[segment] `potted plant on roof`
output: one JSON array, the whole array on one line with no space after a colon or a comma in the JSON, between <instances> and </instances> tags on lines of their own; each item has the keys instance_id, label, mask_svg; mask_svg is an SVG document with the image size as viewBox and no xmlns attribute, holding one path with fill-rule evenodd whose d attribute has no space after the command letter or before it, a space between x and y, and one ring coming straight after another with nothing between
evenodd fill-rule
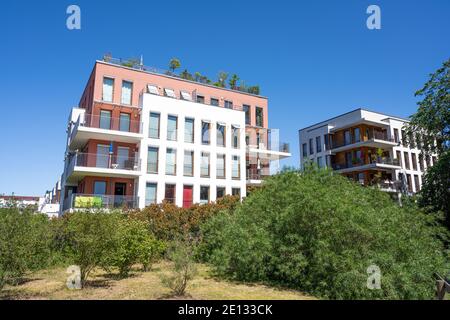
<instances>
[{"instance_id":1,"label":"potted plant on roof","mask_svg":"<svg viewBox=\"0 0 450 320\"><path fill-rule=\"evenodd\" d=\"M168 73L173 75L176 69L180 68L181 66L180 60L176 58L172 58L169 63L169 67L170 73Z\"/></svg>"}]
</instances>

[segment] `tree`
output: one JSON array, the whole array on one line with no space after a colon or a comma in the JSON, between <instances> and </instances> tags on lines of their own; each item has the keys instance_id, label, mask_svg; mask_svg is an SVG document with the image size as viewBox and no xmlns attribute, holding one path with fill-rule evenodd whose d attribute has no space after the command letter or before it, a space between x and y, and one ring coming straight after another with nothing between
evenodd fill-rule
<instances>
[{"instance_id":1,"label":"tree","mask_svg":"<svg viewBox=\"0 0 450 320\"><path fill-rule=\"evenodd\" d=\"M434 273L448 273L448 258L444 254L443 244L437 237L444 232L443 228L436 224L433 217L425 214L413 203L401 207L391 199L389 195L375 188L364 187L332 172L308 167L304 172L287 171L267 179L262 187L256 190L231 214L223 213L215 216L202 225L203 242L200 250L213 266L218 275L242 281L260 281L294 288L321 297L335 299L409 299L432 298L434 294ZM381 290L371 290L367 288L368 268L374 264L381 269Z\"/></svg>"},{"instance_id":2,"label":"tree","mask_svg":"<svg viewBox=\"0 0 450 320\"><path fill-rule=\"evenodd\" d=\"M180 68L181 66L180 60L176 58L172 58L169 63L169 68L172 72L173 73L174 73L176 69Z\"/></svg>"},{"instance_id":3,"label":"tree","mask_svg":"<svg viewBox=\"0 0 450 320\"><path fill-rule=\"evenodd\" d=\"M412 116L410 121L406 128L407 136L407 140L418 132L423 132L422 138L422 142L426 147L425 152L441 154L450 148L450 58L435 73L430 75L430 79L424 86L424 87L416 92L415 96L423 98L418 103L418 111Z\"/></svg>"},{"instance_id":4,"label":"tree","mask_svg":"<svg viewBox=\"0 0 450 320\"><path fill-rule=\"evenodd\" d=\"M239 77L235 74L234 73L229 81L229 85L231 89L235 89L237 88L237 84L239 80Z\"/></svg>"}]
</instances>

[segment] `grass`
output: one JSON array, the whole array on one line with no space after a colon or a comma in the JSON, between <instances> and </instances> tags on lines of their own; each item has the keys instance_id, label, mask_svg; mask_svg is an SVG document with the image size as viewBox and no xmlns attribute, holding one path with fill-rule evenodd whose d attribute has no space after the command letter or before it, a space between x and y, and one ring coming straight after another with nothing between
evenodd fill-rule
<instances>
[{"instance_id":1,"label":"grass","mask_svg":"<svg viewBox=\"0 0 450 320\"><path fill-rule=\"evenodd\" d=\"M134 268L129 278L121 279L110 275L99 269L92 273L86 286L81 290L69 290L65 284L67 276L65 268L58 268L45 270L34 273L17 286L6 286L0 293L0 299L36 299L63 300L67 299L100 300L122 300L133 299L142 300L165 299L175 299L174 297L170 297L170 290L161 284L161 276L170 272L169 262L160 262L147 272L141 272ZM213 299L222 300L234 299L241 300L249 299L260 300L296 300L315 299L296 291L270 287L260 284L238 283L215 278L206 265L198 264L198 275L189 284L186 297L176 297L176 299L186 299L207 300Z\"/></svg>"}]
</instances>

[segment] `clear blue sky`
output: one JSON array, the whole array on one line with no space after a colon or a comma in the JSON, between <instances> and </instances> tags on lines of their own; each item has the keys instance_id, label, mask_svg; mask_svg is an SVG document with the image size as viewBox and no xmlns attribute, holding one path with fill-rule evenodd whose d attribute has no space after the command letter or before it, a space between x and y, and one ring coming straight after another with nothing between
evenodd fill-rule
<instances>
[{"instance_id":1,"label":"clear blue sky","mask_svg":"<svg viewBox=\"0 0 450 320\"><path fill-rule=\"evenodd\" d=\"M416 100L412 94L427 80L428 75L450 57L450 0L409 1L405 0L388 1L372 0L318 1L173 1L169 3L152 1L41 1L10 1L3 3L0 14L1 58L0 177L0 193L28 195L41 195L55 183L62 171L66 137L65 130L70 109L77 104L95 60L110 51L115 57L134 57L143 54L146 65L165 68L170 57L178 57L186 68L193 72L198 71L213 77L221 70L238 73L249 84L260 84L263 95L269 96L269 126L281 129L281 138L291 144L293 156L283 164L299 166L298 129L339 114L361 107L404 117L411 115L416 110ZM81 6L82 30L70 32L66 27L66 9L71 3ZM382 29L374 32L366 28L366 8L371 4L380 5L382 13Z\"/></svg>"}]
</instances>

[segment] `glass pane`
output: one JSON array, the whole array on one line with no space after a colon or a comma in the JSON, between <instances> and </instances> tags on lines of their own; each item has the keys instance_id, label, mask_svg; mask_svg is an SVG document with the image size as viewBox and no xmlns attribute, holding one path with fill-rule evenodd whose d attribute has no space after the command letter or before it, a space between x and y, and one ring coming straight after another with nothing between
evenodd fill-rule
<instances>
[{"instance_id":1,"label":"glass pane","mask_svg":"<svg viewBox=\"0 0 450 320\"><path fill-rule=\"evenodd\" d=\"M103 98L102 96L103 101L110 102L114 101L113 100L113 92L114 80L110 78L104 78L103 83Z\"/></svg>"},{"instance_id":2,"label":"glass pane","mask_svg":"<svg viewBox=\"0 0 450 320\"><path fill-rule=\"evenodd\" d=\"M176 150L172 149L167 149L166 160L166 174L175 175L176 171Z\"/></svg>"},{"instance_id":3,"label":"glass pane","mask_svg":"<svg viewBox=\"0 0 450 320\"><path fill-rule=\"evenodd\" d=\"M159 138L159 130L160 124L159 126L160 119L160 115L155 113L150 113L150 118L149 133L149 137L152 138Z\"/></svg>"},{"instance_id":4,"label":"glass pane","mask_svg":"<svg viewBox=\"0 0 450 320\"><path fill-rule=\"evenodd\" d=\"M148 174L149 173L157 173L158 171L158 148L154 148L152 147L148 149L147 169Z\"/></svg>"},{"instance_id":5,"label":"glass pane","mask_svg":"<svg viewBox=\"0 0 450 320\"><path fill-rule=\"evenodd\" d=\"M128 132L130 131L130 114L121 113L120 116L120 126L119 130L121 131Z\"/></svg>"},{"instance_id":6,"label":"glass pane","mask_svg":"<svg viewBox=\"0 0 450 320\"><path fill-rule=\"evenodd\" d=\"M186 119L185 122L185 142L189 143L193 143L194 141L194 120L192 119Z\"/></svg>"},{"instance_id":7,"label":"glass pane","mask_svg":"<svg viewBox=\"0 0 450 320\"><path fill-rule=\"evenodd\" d=\"M153 183L147 183L146 188L145 205L147 206L151 204L155 204L156 203L157 185Z\"/></svg>"},{"instance_id":8,"label":"glass pane","mask_svg":"<svg viewBox=\"0 0 450 320\"><path fill-rule=\"evenodd\" d=\"M209 143L210 145L210 131L209 133L210 124L206 122L202 122L202 144L208 145Z\"/></svg>"},{"instance_id":9,"label":"glass pane","mask_svg":"<svg viewBox=\"0 0 450 320\"><path fill-rule=\"evenodd\" d=\"M122 88L121 103L124 104L130 105L131 104L132 88L132 83L127 81L123 81L122 84Z\"/></svg>"},{"instance_id":10,"label":"glass pane","mask_svg":"<svg viewBox=\"0 0 450 320\"><path fill-rule=\"evenodd\" d=\"M201 162L201 176L208 177L210 173L209 172L209 154L205 153L202 153Z\"/></svg>"},{"instance_id":11,"label":"glass pane","mask_svg":"<svg viewBox=\"0 0 450 320\"><path fill-rule=\"evenodd\" d=\"M98 145L97 148L96 163L96 167L105 168L109 168L109 146L103 145Z\"/></svg>"},{"instance_id":12,"label":"glass pane","mask_svg":"<svg viewBox=\"0 0 450 320\"><path fill-rule=\"evenodd\" d=\"M106 193L106 182L104 181L95 181L94 184L94 194L97 195L105 195Z\"/></svg>"},{"instance_id":13,"label":"glass pane","mask_svg":"<svg viewBox=\"0 0 450 320\"><path fill-rule=\"evenodd\" d=\"M168 116L167 138L167 140L177 141L177 117L175 116Z\"/></svg>"},{"instance_id":14,"label":"glass pane","mask_svg":"<svg viewBox=\"0 0 450 320\"><path fill-rule=\"evenodd\" d=\"M192 176L193 174L193 152L191 151L185 151L184 156L184 175L188 176Z\"/></svg>"},{"instance_id":15,"label":"glass pane","mask_svg":"<svg viewBox=\"0 0 450 320\"><path fill-rule=\"evenodd\" d=\"M240 164L239 157L237 156L233 156L232 159L232 178L239 178L240 176Z\"/></svg>"},{"instance_id":16,"label":"glass pane","mask_svg":"<svg viewBox=\"0 0 450 320\"><path fill-rule=\"evenodd\" d=\"M100 128L103 129L110 129L111 127L111 111L102 110L100 113Z\"/></svg>"},{"instance_id":17,"label":"glass pane","mask_svg":"<svg viewBox=\"0 0 450 320\"><path fill-rule=\"evenodd\" d=\"M225 126L217 124L217 146L225 146Z\"/></svg>"},{"instance_id":18,"label":"glass pane","mask_svg":"<svg viewBox=\"0 0 450 320\"><path fill-rule=\"evenodd\" d=\"M217 160L216 171L217 178L224 178L225 176L225 155L217 155Z\"/></svg>"}]
</instances>

